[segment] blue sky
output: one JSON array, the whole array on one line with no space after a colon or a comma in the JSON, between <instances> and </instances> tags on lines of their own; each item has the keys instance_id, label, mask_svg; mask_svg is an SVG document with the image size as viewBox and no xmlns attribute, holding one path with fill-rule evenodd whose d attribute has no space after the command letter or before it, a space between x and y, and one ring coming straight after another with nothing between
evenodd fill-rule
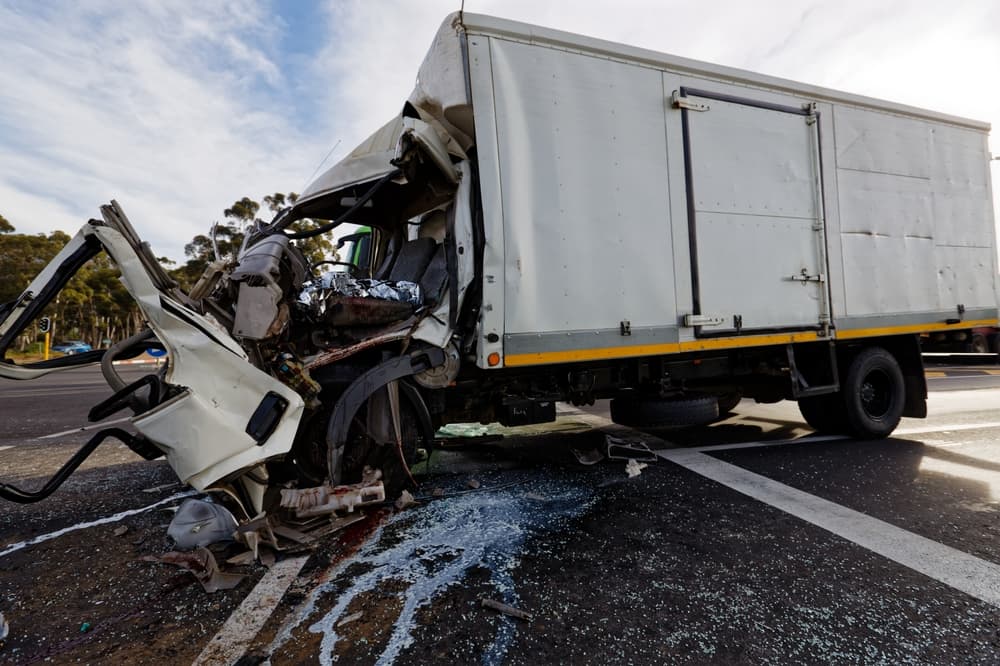
<instances>
[{"instance_id":1,"label":"blue sky","mask_svg":"<svg viewBox=\"0 0 1000 666\"><path fill-rule=\"evenodd\" d=\"M331 159L336 160L398 111L412 87L420 61L442 19L459 6L458 0L346 0L325 2L240 0L190 2L89 0L83 3L0 0L0 212L23 232L74 231L108 199L117 198L156 252L181 260L183 244L209 227L232 202L246 195L258 199L276 191L300 191L330 148L340 142ZM467 9L915 105L1000 124L1000 4L990 0L882 0L797 0L687 2L627 0L617 2L513 0L466 0ZM1000 140L991 138L992 152L1000 155Z\"/></svg>"}]
</instances>

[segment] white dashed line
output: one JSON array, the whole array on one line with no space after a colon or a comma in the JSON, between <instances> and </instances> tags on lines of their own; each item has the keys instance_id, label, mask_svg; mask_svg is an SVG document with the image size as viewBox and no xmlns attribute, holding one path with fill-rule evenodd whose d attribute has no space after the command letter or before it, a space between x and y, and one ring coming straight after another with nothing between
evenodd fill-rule
<instances>
[{"instance_id":1,"label":"white dashed line","mask_svg":"<svg viewBox=\"0 0 1000 666\"><path fill-rule=\"evenodd\" d=\"M232 664L239 659L270 617L290 585L296 578L309 557L306 555L283 560L274 564L234 612L230 616L219 631L193 662L193 666L202 666L210 664Z\"/></svg>"},{"instance_id":2,"label":"white dashed line","mask_svg":"<svg viewBox=\"0 0 1000 666\"><path fill-rule=\"evenodd\" d=\"M743 494L817 526L886 558L992 605L1000 607L1000 566L905 530L865 514L799 490L694 450L675 449L656 452L660 457Z\"/></svg>"}]
</instances>

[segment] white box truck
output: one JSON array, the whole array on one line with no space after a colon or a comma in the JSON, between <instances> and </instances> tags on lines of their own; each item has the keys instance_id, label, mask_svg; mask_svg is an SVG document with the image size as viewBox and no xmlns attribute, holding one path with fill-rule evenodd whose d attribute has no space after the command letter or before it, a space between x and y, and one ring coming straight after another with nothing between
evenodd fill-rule
<instances>
[{"instance_id":1,"label":"white box truck","mask_svg":"<svg viewBox=\"0 0 1000 666\"><path fill-rule=\"evenodd\" d=\"M429 445L441 424L472 421L522 424L552 420L558 400L582 405L610 397L614 420L639 427L711 422L745 396L762 402L797 400L806 421L817 429L868 438L889 436L902 416L926 416L926 391L918 335L997 324L996 248L985 123L481 15L453 15L443 23L402 112L306 189L294 206L249 233L238 256L218 260L188 294L161 272L117 205L106 206L19 299L0 310L0 345L3 349L40 314L74 268L98 250L111 254L148 321L148 333L107 350L30 365L0 364L0 375L23 379L98 359L117 395L94 414L132 409L130 445L148 457L164 454L185 483L238 495L250 516L269 508L267 486L303 487L359 481L365 467L379 467L391 487L404 485L415 446ZM368 227L343 265L308 265L294 242L348 222ZM110 362L152 342L167 348L170 362L140 385L124 386ZM296 225L305 218L327 221L311 232Z\"/></svg>"}]
</instances>

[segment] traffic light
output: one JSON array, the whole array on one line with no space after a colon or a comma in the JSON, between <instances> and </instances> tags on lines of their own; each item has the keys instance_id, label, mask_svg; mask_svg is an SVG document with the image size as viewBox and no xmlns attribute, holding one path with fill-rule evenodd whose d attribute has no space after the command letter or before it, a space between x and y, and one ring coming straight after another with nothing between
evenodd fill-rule
<instances>
[{"instance_id":1,"label":"traffic light","mask_svg":"<svg viewBox=\"0 0 1000 666\"><path fill-rule=\"evenodd\" d=\"M43 333L48 333L51 329L51 321L50 317L42 317L39 321L39 331Z\"/></svg>"}]
</instances>

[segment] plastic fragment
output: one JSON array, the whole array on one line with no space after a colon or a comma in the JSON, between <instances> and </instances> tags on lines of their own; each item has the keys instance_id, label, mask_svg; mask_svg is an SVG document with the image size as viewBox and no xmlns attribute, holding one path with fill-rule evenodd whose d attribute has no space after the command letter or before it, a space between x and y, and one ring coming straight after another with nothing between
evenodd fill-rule
<instances>
[{"instance_id":1,"label":"plastic fragment","mask_svg":"<svg viewBox=\"0 0 1000 666\"><path fill-rule=\"evenodd\" d=\"M353 512L355 507L385 501L385 490L381 480L381 472L377 470L366 470L360 483L356 484L335 486L325 485L311 488L297 489L282 489L280 503L281 508L293 509L299 518L328 514L339 511Z\"/></svg>"},{"instance_id":2,"label":"plastic fragment","mask_svg":"<svg viewBox=\"0 0 1000 666\"><path fill-rule=\"evenodd\" d=\"M477 489L481 487L481 483L476 479L473 478L468 480L466 484L468 488L473 489Z\"/></svg>"},{"instance_id":3,"label":"plastic fragment","mask_svg":"<svg viewBox=\"0 0 1000 666\"><path fill-rule=\"evenodd\" d=\"M9 633L9 624L2 612L0 612L0 641L4 640L8 637Z\"/></svg>"},{"instance_id":4,"label":"plastic fragment","mask_svg":"<svg viewBox=\"0 0 1000 666\"><path fill-rule=\"evenodd\" d=\"M92 627L92 625L88 622L83 622L80 627L79 630L80 633L86 633L90 631Z\"/></svg>"},{"instance_id":5,"label":"plastic fragment","mask_svg":"<svg viewBox=\"0 0 1000 666\"><path fill-rule=\"evenodd\" d=\"M639 462L634 459L629 459L626 465L625 470L629 478L633 478L639 476L642 470L648 466L646 463Z\"/></svg>"},{"instance_id":6,"label":"plastic fragment","mask_svg":"<svg viewBox=\"0 0 1000 666\"><path fill-rule=\"evenodd\" d=\"M572 447L569 449L578 462L583 465L593 465L602 461L605 456L597 448L585 449L580 449Z\"/></svg>"},{"instance_id":7,"label":"plastic fragment","mask_svg":"<svg viewBox=\"0 0 1000 666\"><path fill-rule=\"evenodd\" d=\"M344 617L337 624L338 627L340 627L361 619L363 616L363 612L360 611Z\"/></svg>"},{"instance_id":8,"label":"plastic fragment","mask_svg":"<svg viewBox=\"0 0 1000 666\"><path fill-rule=\"evenodd\" d=\"M505 615L530 622L533 620L533 615L517 608L488 598L481 598L481 606L495 610Z\"/></svg>"},{"instance_id":9,"label":"plastic fragment","mask_svg":"<svg viewBox=\"0 0 1000 666\"><path fill-rule=\"evenodd\" d=\"M397 510L402 510L410 506L416 505L418 503L410 492L404 489L395 502L394 505Z\"/></svg>"},{"instance_id":10,"label":"plastic fragment","mask_svg":"<svg viewBox=\"0 0 1000 666\"><path fill-rule=\"evenodd\" d=\"M129 530L128 526L122 525L118 527L113 531L114 536L120 537L126 534Z\"/></svg>"}]
</instances>

